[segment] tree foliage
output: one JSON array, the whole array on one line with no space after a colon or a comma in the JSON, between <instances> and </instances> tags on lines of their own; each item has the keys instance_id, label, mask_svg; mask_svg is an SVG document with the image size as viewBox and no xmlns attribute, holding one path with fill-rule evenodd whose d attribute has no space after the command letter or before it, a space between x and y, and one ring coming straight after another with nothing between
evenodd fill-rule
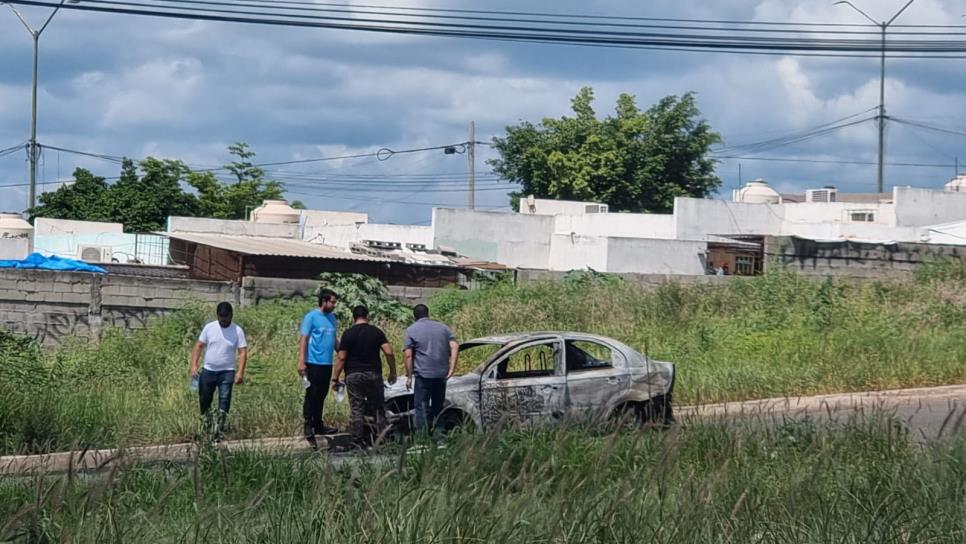
<instances>
[{"instance_id":1,"label":"tree foliage","mask_svg":"<svg viewBox=\"0 0 966 544\"><path fill-rule=\"evenodd\" d=\"M225 219L246 219L247 212L261 204L263 200L283 198L284 189L281 183L265 179L265 172L250 161L256 155L244 142L229 145L229 153L237 159L224 167L233 177L231 184L222 183L212 171L193 172L183 161L149 157L137 163L129 159L123 160L119 180L109 185L104 179L80 167L74 171L74 183L40 195L40 204L31 210L31 216L92 221L106 221L123 223L127 232L147 232L165 230L168 216L209 217Z\"/></svg>"},{"instance_id":2,"label":"tree foliage","mask_svg":"<svg viewBox=\"0 0 966 544\"><path fill-rule=\"evenodd\" d=\"M572 100L573 117L547 118L536 125L527 121L507 128L506 137L493 139L500 158L489 161L495 172L506 180L522 184L523 191L511 195L516 205L520 196L532 194L544 198L605 202L614 211L651 212L670 212L676 196L706 197L717 189L722 182L714 173L714 161L709 155L710 147L723 140L700 116L693 94L666 97L646 111L640 111L632 95L623 94L618 98L614 115L598 120L593 107L594 95L591 87L584 87Z\"/></svg>"},{"instance_id":3,"label":"tree foliage","mask_svg":"<svg viewBox=\"0 0 966 544\"><path fill-rule=\"evenodd\" d=\"M222 184L211 171L189 173L186 182L197 190L201 215L221 219L247 219L248 212L261 204L263 200L278 199L283 198L284 190L282 184L276 181L266 181L264 170L250 162L255 155L246 143L236 143L229 146L229 153L239 158L224 167L235 177L232 184Z\"/></svg>"}]
</instances>

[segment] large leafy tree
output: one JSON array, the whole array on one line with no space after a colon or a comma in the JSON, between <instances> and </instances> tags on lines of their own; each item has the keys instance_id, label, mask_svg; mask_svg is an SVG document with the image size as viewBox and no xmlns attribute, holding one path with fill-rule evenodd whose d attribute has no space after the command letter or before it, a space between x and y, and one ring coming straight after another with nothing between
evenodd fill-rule
<instances>
[{"instance_id":1,"label":"large leafy tree","mask_svg":"<svg viewBox=\"0 0 966 544\"><path fill-rule=\"evenodd\" d=\"M111 217L110 208L107 200L109 189L104 177L96 176L84 168L77 168L74 173L74 182L69 185L65 185L52 192L44 192L39 195L39 205L29 211L33 217L51 217L63 219L98 221L109 221Z\"/></svg>"},{"instance_id":2,"label":"large leafy tree","mask_svg":"<svg viewBox=\"0 0 966 544\"><path fill-rule=\"evenodd\" d=\"M279 182L264 180L265 172L250 161L255 155L244 142L229 146L229 152L238 159L224 167L232 176L231 183L222 183L212 171L194 172L180 160L163 160L149 157L137 163L129 159L123 160L119 180L112 184L84 169L75 170L74 183L40 195L40 204L31 210L31 216L94 221L107 221L123 223L127 232L147 232L164 230L168 216L197 216L230 219L245 219L248 211L260 205L263 200L283 198L284 188Z\"/></svg>"},{"instance_id":3,"label":"large leafy tree","mask_svg":"<svg viewBox=\"0 0 966 544\"><path fill-rule=\"evenodd\" d=\"M231 155L238 158L223 168L233 176L232 183L228 184L221 183L212 171L192 173L187 178L188 183L197 190L201 212L204 216L225 219L243 219L247 217L247 212L260 205L263 200L280 199L284 194L284 186L277 181L265 179L265 171L250 161L256 156L246 143L234 143L228 148Z\"/></svg>"},{"instance_id":4,"label":"large leafy tree","mask_svg":"<svg viewBox=\"0 0 966 544\"><path fill-rule=\"evenodd\" d=\"M138 169L130 159L123 162L120 179L109 188L109 198L112 221L123 223L128 232L152 232L166 229L167 216L196 216L199 208L196 198L182 189L182 182L188 172L187 167L179 160L162 160L149 157L139 163Z\"/></svg>"},{"instance_id":5,"label":"large leafy tree","mask_svg":"<svg viewBox=\"0 0 966 544\"><path fill-rule=\"evenodd\" d=\"M506 137L493 139L500 158L488 162L503 179L524 185L521 192L510 194L516 207L521 196L530 194L545 198L604 202L614 211L651 212L670 212L676 196L706 197L722 184L714 172L715 161L710 157L710 146L722 141L720 136L701 118L693 94L666 97L646 111L640 111L632 95L622 94L618 99L614 115L598 120L593 107L594 96L592 88L584 87L572 101L573 117L548 118L535 125L529 122L507 127Z\"/></svg>"}]
</instances>

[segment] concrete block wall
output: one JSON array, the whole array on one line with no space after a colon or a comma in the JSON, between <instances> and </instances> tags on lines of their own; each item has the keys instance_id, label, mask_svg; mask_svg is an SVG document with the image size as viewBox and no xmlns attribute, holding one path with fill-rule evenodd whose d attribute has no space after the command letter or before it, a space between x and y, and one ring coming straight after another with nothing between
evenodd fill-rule
<instances>
[{"instance_id":1,"label":"concrete block wall","mask_svg":"<svg viewBox=\"0 0 966 544\"><path fill-rule=\"evenodd\" d=\"M191 302L198 302L213 306L219 302L228 301L240 307L254 305L266 300L281 298L302 298L315 296L319 287L319 281L248 277L240 285L233 283L177 279L34 270L0 269L0 328L34 337L44 345L57 345L70 337L96 341L106 327L119 327L130 330L144 327L152 318L182 307ZM408 304L424 302L439 289L390 286L390 294Z\"/></svg>"},{"instance_id":2,"label":"concrete block wall","mask_svg":"<svg viewBox=\"0 0 966 544\"><path fill-rule=\"evenodd\" d=\"M264 300L283 298L310 298L316 296L321 283L317 280L307 280L255 277L245 277L242 283L240 297L241 306L255 305ZM441 288L398 286L388 286L389 295L401 302L411 305L421 303L426 303L433 294L443 289Z\"/></svg>"},{"instance_id":3,"label":"concrete block wall","mask_svg":"<svg viewBox=\"0 0 966 544\"><path fill-rule=\"evenodd\" d=\"M179 308L192 300L213 304L224 300L238 302L238 287L228 283L104 275L87 273L34 270L0 269L0 326L8 330L31 336L46 345L59 344L68 337L87 339L98 339L103 327L118 326L130 329L143 327L151 317Z\"/></svg>"},{"instance_id":4,"label":"concrete block wall","mask_svg":"<svg viewBox=\"0 0 966 544\"><path fill-rule=\"evenodd\" d=\"M669 274L653 274L619 273L611 275L620 277L626 281L644 288L656 288L669 283L685 285L719 284L729 281L738 276L689 275ZM516 273L517 282L563 280L569 272L543 270L521 269Z\"/></svg>"},{"instance_id":5,"label":"concrete block wall","mask_svg":"<svg viewBox=\"0 0 966 544\"><path fill-rule=\"evenodd\" d=\"M844 277L874 279L892 279L903 280L912 278L916 269L924 263L947 259L966 259L966 246L951 246L931 244L899 243L885 244L854 242L823 242L791 237L765 237L765 269L776 268L791 270L803 275Z\"/></svg>"}]
</instances>

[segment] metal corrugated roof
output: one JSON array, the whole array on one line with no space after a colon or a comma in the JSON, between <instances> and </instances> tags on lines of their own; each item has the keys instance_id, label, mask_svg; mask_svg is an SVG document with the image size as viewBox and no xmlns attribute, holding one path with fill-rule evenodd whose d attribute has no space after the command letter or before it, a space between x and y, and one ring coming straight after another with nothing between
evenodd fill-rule
<instances>
[{"instance_id":1,"label":"metal corrugated roof","mask_svg":"<svg viewBox=\"0 0 966 544\"><path fill-rule=\"evenodd\" d=\"M165 232L161 233L171 238L218 248L247 255L332 259L374 262L389 262L391 260L355 254L335 247L311 243L299 240L284 238L241 236L201 233Z\"/></svg>"}]
</instances>

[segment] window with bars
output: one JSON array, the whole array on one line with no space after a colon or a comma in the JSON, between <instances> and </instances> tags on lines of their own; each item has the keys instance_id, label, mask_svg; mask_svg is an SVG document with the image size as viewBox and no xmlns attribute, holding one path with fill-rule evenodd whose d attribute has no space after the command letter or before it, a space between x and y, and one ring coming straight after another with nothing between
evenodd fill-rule
<instances>
[{"instance_id":1,"label":"window with bars","mask_svg":"<svg viewBox=\"0 0 966 544\"><path fill-rule=\"evenodd\" d=\"M755 275L755 257L744 255L735 256L735 275Z\"/></svg>"},{"instance_id":2,"label":"window with bars","mask_svg":"<svg viewBox=\"0 0 966 544\"><path fill-rule=\"evenodd\" d=\"M849 211L849 218L850 222L875 222L875 212L862 210L863 211Z\"/></svg>"}]
</instances>

